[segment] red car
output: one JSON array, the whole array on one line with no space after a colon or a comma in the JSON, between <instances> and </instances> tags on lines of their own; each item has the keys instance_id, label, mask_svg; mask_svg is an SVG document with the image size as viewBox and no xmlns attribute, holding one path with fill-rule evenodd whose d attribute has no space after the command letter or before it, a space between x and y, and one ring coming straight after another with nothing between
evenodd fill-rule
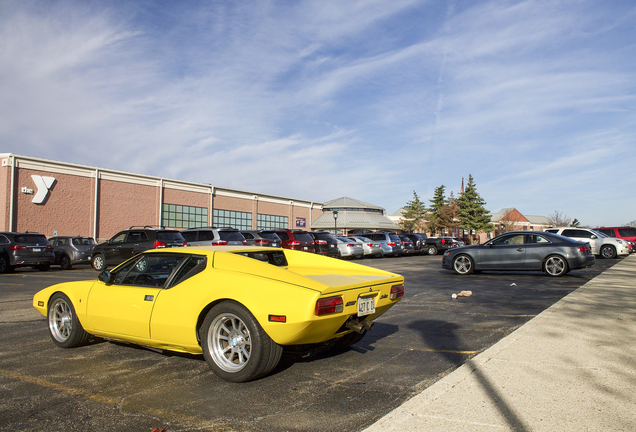
<instances>
[{"instance_id":1,"label":"red car","mask_svg":"<svg viewBox=\"0 0 636 432\"><path fill-rule=\"evenodd\" d=\"M282 243L282 247L288 249L304 251L308 252L315 253L314 241L307 231L299 230L285 230L283 231L276 231L276 233L281 239Z\"/></svg>"}]
</instances>

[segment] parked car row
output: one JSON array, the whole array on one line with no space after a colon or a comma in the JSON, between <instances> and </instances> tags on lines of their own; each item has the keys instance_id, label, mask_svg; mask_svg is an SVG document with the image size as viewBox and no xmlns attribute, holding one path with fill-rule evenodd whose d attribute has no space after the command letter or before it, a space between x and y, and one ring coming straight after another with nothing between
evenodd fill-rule
<instances>
[{"instance_id":1,"label":"parked car row","mask_svg":"<svg viewBox=\"0 0 636 432\"><path fill-rule=\"evenodd\" d=\"M90 264L98 271L117 265L137 254L150 249L184 246L221 245L246 245L260 247L280 247L314 253L330 257L355 259L373 257L406 256L416 254L436 255L465 245L461 240L450 237L428 237L424 234L399 234L391 232L367 232L344 236L336 236L324 231L284 230L244 230L209 227L187 229L182 231L148 226L138 227L133 226L114 235L111 239L97 245L91 237L79 236L58 236L47 238L43 234L31 232L19 233L6 232L0 233L0 273L10 272L19 267L30 267L45 272L53 265L59 265L64 269L70 269L77 264ZM543 230L588 243L593 255L610 259L636 252L636 227L606 227L595 230L573 227L556 227Z\"/></svg>"}]
</instances>

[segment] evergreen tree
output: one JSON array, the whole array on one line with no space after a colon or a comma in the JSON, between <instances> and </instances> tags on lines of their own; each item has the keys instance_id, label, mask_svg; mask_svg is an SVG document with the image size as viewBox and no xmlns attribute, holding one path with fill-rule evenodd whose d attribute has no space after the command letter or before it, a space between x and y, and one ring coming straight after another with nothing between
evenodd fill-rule
<instances>
[{"instance_id":1,"label":"evergreen tree","mask_svg":"<svg viewBox=\"0 0 636 432\"><path fill-rule=\"evenodd\" d=\"M410 201L403 207L402 220L400 224L405 232L409 233L414 231L419 232L423 232L425 224L425 219L427 212L425 205L419 198L416 192L413 190L413 199Z\"/></svg>"},{"instance_id":2,"label":"evergreen tree","mask_svg":"<svg viewBox=\"0 0 636 432\"><path fill-rule=\"evenodd\" d=\"M471 232L473 231L477 234L483 232L491 232L494 228L490 216L484 206L487 203L482 199L477 191L472 175L469 174L468 183L458 200L459 209L458 210L458 215L461 222L460 227ZM469 245L472 241L472 236L469 236Z\"/></svg>"},{"instance_id":3,"label":"evergreen tree","mask_svg":"<svg viewBox=\"0 0 636 432\"><path fill-rule=\"evenodd\" d=\"M434 237L443 227L440 220L442 212L443 207L447 205L447 201L445 197L445 186L441 185L435 189L433 199L429 200L431 204L429 211L429 217L428 226L429 230Z\"/></svg>"}]
</instances>

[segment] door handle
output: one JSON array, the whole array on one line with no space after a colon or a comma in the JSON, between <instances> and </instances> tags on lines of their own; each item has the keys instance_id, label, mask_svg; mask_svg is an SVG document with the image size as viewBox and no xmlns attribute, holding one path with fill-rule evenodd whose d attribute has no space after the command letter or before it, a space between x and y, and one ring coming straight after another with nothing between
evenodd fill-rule
<instances>
[{"instance_id":1,"label":"door handle","mask_svg":"<svg viewBox=\"0 0 636 432\"><path fill-rule=\"evenodd\" d=\"M524 248L519 248L517 249L516 250L516 251L521 252L525 251L524 250Z\"/></svg>"}]
</instances>

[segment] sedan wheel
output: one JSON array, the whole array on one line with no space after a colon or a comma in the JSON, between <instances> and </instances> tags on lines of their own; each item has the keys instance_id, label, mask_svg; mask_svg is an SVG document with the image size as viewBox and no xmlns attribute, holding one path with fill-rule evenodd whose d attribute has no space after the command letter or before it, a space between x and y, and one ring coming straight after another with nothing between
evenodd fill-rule
<instances>
[{"instance_id":1,"label":"sedan wheel","mask_svg":"<svg viewBox=\"0 0 636 432\"><path fill-rule=\"evenodd\" d=\"M90 336L83 328L75 312L73 305L66 295L58 293L50 298L47 316L49 327L49 331L53 341L57 345L64 348L69 348L85 344Z\"/></svg>"},{"instance_id":2,"label":"sedan wheel","mask_svg":"<svg viewBox=\"0 0 636 432\"><path fill-rule=\"evenodd\" d=\"M429 246L427 250L429 255L437 255L438 251L436 247L434 246Z\"/></svg>"},{"instance_id":3,"label":"sedan wheel","mask_svg":"<svg viewBox=\"0 0 636 432\"><path fill-rule=\"evenodd\" d=\"M609 245L606 245L601 248L600 253L603 258L608 259L615 259L617 254L615 248Z\"/></svg>"},{"instance_id":4,"label":"sedan wheel","mask_svg":"<svg viewBox=\"0 0 636 432\"><path fill-rule=\"evenodd\" d=\"M204 356L210 368L220 377L228 381L237 382L243 382L253 380L269 373L278 363L282 354L282 347L277 344L270 338L250 312L242 306L233 302L223 302L212 308L208 313L201 328L201 339Z\"/></svg>"},{"instance_id":5,"label":"sedan wheel","mask_svg":"<svg viewBox=\"0 0 636 432\"><path fill-rule=\"evenodd\" d=\"M457 274L464 275L470 274L473 272L474 268L473 262L471 258L467 255L459 255L453 259L453 268Z\"/></svg>"},{"instance_id":6,"label":"sedan wheel","mask_svg":"<svg viewBox=\"0 0 636 432\"><path fill-rule=\"evenodd\" d=\"M548 275L556 277L562 276L568 272L568 264L563 258L559 256L554 255L549 257L548 257L544 263L544 270Z\"/></svg>"}]
</instances>

